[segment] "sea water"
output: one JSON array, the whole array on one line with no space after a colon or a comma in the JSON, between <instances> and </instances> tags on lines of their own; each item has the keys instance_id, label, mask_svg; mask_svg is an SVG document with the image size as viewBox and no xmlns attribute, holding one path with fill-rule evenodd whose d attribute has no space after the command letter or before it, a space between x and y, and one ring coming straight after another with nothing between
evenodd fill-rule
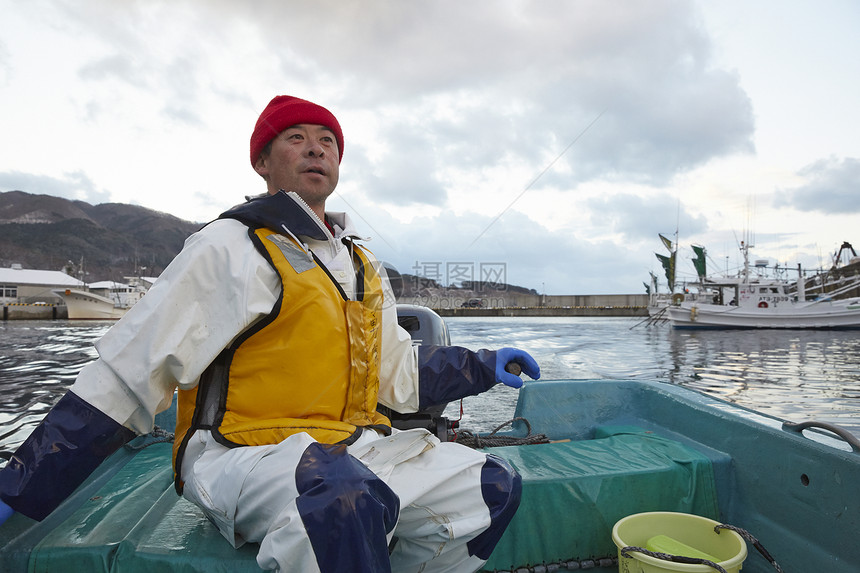
<instances>
[{"instance_id":1,"label":"sea water","mask_svg":"<svg viewBox=\"0 0 860 573\"><path fill-rule=\"evenodd\" d=\"M541 367L541 379L627 379L663 381L696 389L716 397L786 420L796 421L817 420L844 426L860 438L860 331L816 330L676 330L667 324L648 326L639 318L517 317L476 318L447 318L452 343L473 349L512 346L529 350ZM499 385L486 393L448 406L445 413L449 418L460 419L463 427L487 431L512 418L518 390Z\"/></svg>"},{"instance_id":2,"label":"sea water","mask_svg":"<svg viewBox=\"0 0 860 573\"><path fill-rule=\"evenodd\" d=\"M631 379L664 381L700 390L722 399L792 421L818 420L838 424L860 435L860 331L748 330L676 330L667 325L647 326L638 318L522 317L446 318L453 344L473 349L513 346L530 351L542 368L542 379ZM41 321L9 321L0 324L0 453L5 457L20 444L68 388L81 368L97 357L93 344L111 327L111 322ZM518 390L499 385L482 395L453 403L445 410L448 418L459 419L462 428L486 432L512 419Z\"/></svg>"}]
</instances>

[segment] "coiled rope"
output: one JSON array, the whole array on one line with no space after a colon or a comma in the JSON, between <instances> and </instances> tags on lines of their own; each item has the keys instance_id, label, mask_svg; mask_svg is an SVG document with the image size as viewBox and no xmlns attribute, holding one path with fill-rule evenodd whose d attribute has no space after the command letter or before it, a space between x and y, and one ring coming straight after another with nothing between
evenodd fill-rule
<instances>
[{"instance_id":1,"label":"coiled rope","mask_svg":"<svg viewBox=\"0 0 860 573\"><path fill-rule=\"evenodd\" d=\"M503 446L522 445L527 445L545 443L549 443L548 437L544 434L532 434L529 422L525 418L517 417L500 425L487 435L480 435L469 430L463 430L458 433L454 441L472 448L477 449ZM495 435L498 431L506 426L511 425L517 421L521 421L525 423L527 430L527 435L524 437L500 436Z\"/></svg>"}]
</instances>

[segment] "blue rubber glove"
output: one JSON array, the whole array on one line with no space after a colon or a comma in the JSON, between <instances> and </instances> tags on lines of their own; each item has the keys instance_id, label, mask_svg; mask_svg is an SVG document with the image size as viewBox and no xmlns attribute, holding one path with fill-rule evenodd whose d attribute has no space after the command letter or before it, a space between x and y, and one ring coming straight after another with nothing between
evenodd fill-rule
<instances>
[{"instance_id":1,"label":"blue rubber glove","mask_svg":"<svg viewBox=\"0 0 860 573\"><path fill-rule=\"evenodd\" d=\"M539 366L532 356L522 350L507 347L496 350L496 356L495 373L496 381L514 388L520 388L524 381L517 375L513 374L506 370L506 366L512 362L517 364L525 374L536 380L540 378L540 370Z\"/></svg>"},{"instance_id":2,"label":"blue rubber glove","mask_svg":"<svg viewBox=\"0 0 860 573\"><path fill-rule=\"evenodd\" d=\"M14 514L14 510L4 502L0 499L0 526L10 517Z\"/></svg>"}]
</instances>

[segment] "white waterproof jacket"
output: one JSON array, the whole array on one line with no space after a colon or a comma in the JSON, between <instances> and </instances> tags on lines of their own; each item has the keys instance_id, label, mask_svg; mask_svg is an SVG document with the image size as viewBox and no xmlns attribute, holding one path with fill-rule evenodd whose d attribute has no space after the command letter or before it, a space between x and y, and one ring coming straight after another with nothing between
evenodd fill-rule
<instances>
[{"instance_id":1,"label":"white waterproof jacket","mask_svg":"<svg viewBox=\"0 0 860 573\"><path fill-rule=\"evenodd\" d=\"M223 349L252 324L269 314L280 293L279 276L255 248L248 236L248 226L231 219L222 219L211 223L187 239L183 249L142 299L95 345L100 358L83 369L71 389L78 396L129 429L141 435L152 430L154 415L170 406L176 386L186 389L195 388L201 374ZM416 412L419 406L417 352L408 333L398 326L394 293L385 280L379 401L397 411ZM354 296L355 280L351 256L341 239L358 237L346 213L326 213L335 230L334 235L297 195L289 193L290 197L313 217L328 238L322 241L298 237L320 259L350 298Z\"/></svg>"}]
</instances>

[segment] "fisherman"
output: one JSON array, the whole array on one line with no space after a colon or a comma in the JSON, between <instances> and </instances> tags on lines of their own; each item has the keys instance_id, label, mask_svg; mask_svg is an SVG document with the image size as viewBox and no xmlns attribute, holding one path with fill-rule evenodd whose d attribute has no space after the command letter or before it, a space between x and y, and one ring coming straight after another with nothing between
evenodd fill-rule
<instances>
[{"instance_id":1,"label":"fisherman","mask_svg":"<svg viewBox=\"0 0 860 573\"><path fill-rule=\"evenodd\" d=\"M523 380L504 369L512 361L532 378L539 378L539 366L527 352L512 348L474 351L454 346L414 346L407 332L397 325L395 298L381 264L363 247L348 215L324 211L326 201L337 185L344 148L343 132L333 113L315 103L289 96L276 96L257 120L250 142L250 164L266 182L267 192L227 211L190 238L147 295L95 344L100 358L83 368L71 387L0 472L0 521L14 510L39 521L52 512L107 456L135 436L151 432L155 414L168 408L178 388L177 431L173 450L176 491L199 506L234 548L253 541L260 544L257 560L260 568L287 571L476 571L487 559L520 503L521 477L502 459L437 438L425 429L397 431L377 409L377 402L404 414L483 392L500 382L518 388Z\"/></svg>"}]
</instances>

